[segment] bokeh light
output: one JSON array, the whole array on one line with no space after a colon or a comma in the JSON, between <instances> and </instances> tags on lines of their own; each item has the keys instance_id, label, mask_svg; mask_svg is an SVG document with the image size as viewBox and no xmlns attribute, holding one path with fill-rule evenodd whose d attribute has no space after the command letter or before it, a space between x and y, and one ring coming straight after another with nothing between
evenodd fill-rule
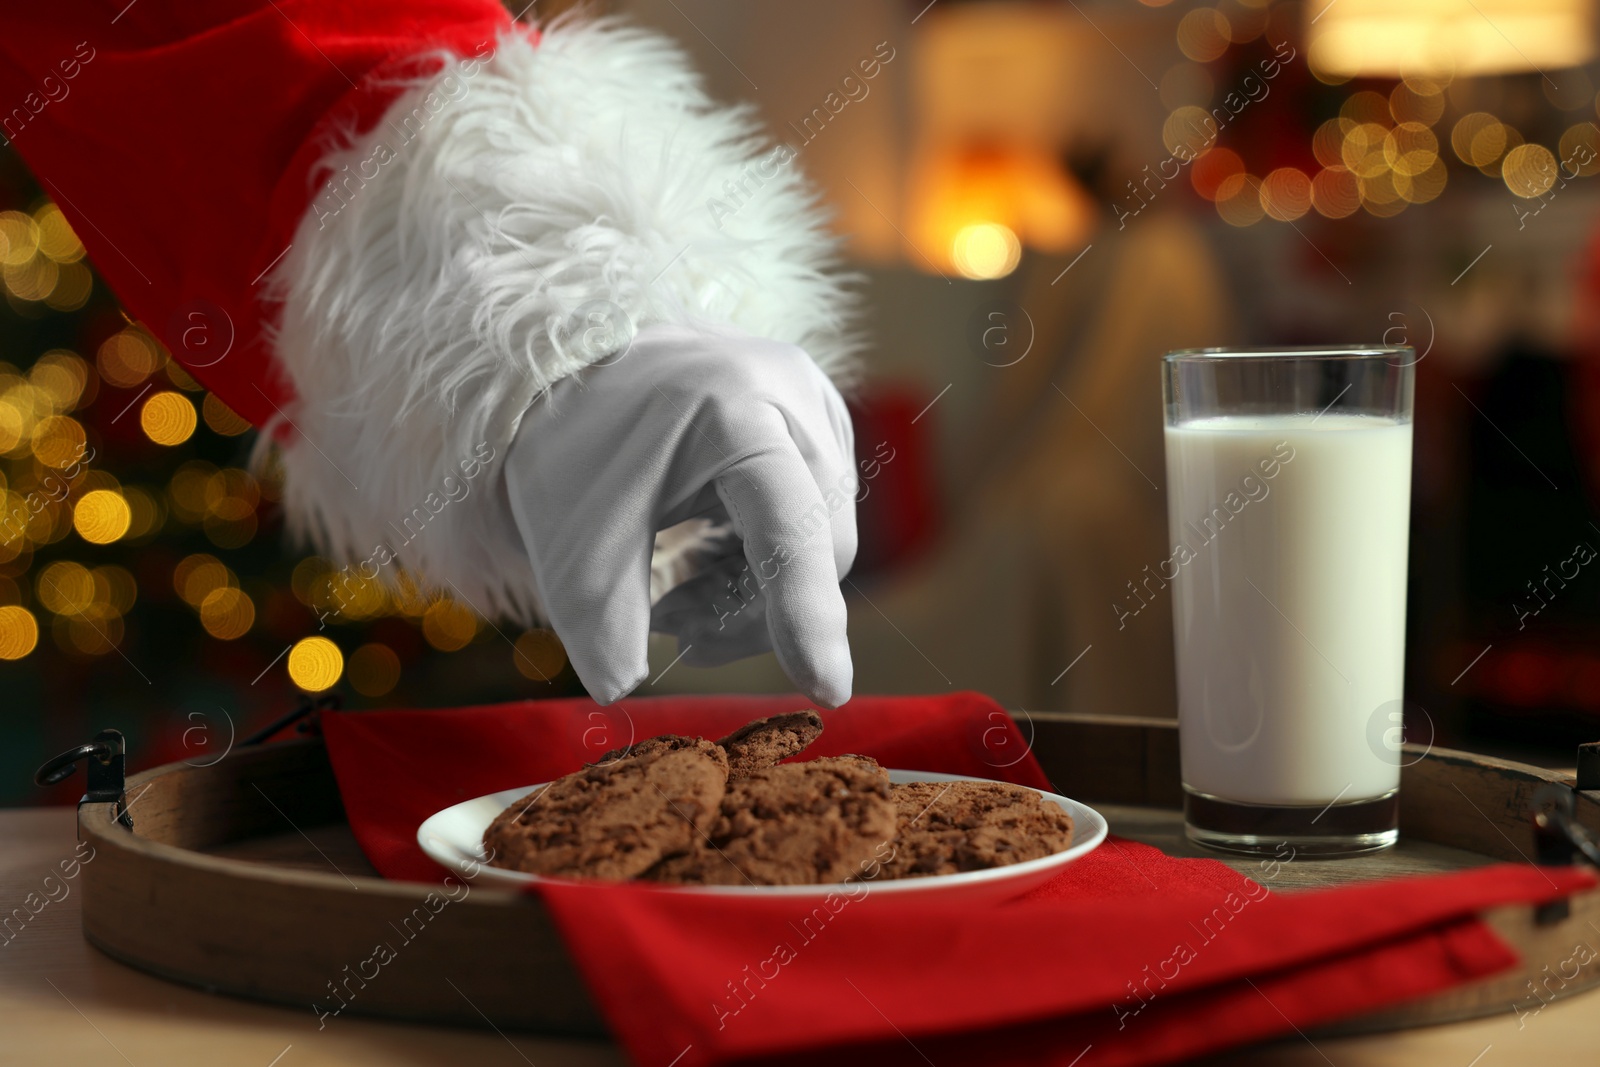
<instances>
[{"instance_id":1,"label":"bokeh light","mask_svg":"<svg viewBox=\"0 0 1600 1067\"><path fill-rule=\"evenodd\" d=\"M221 640L234 640L244 636L255 622L255 607L250 597L241 590L227 586L212 589L205 597L198 608L202 624L208 633Z\"/></svg>"},{"instance_id":2,"label":"bokeh light","mask_svg":"<svg viewBox=\"0 0 1600 1067\"><path fill-rule=\"evenodd\" d=\"M291 648L287 657L287 671L292 682L302 690L313 693L324 691L337 683L343 671L343 657L338 647L329 639L318 635L299 639Z\"/></svg>"},{"instance_id":3,"label":"bokeh light","mask_svg":"<svg viewBox=\"0 0 1600 1067\"><path fill-rule=\"evenodd\" d=\"M512 658L516 669L525 677L535 681L547 682L556 678L566 666L568 658L562 643L555 633L548 629L536 629L525 632L516 640Z\"/></svg>"},{"instance_id":4,"label":"bokeh light","mask_svg":"<svg viewBox=\"0 0 1600 1067\"><path fill-rule=\"evenodd\" d=\"M35 618L26 608L16 605L0 606L0 660L18 660L32 652L38 642L38 628Z\"/></svg>"},{"instance_id":5,"label":"bokeh light","mask_svg":"<svg viewBox=\"0 0 1600 1067\"><path fill-rule=\"evenodd\" d=\"M440 599L429 605L422 619L423 635L430 645L441 651L456 651L470 643L477 633L477 620L475 614L463 605L448 599Z\"/></svg>"},{"instance_id":6,"label":"bokeh light","mask_svg":"<svg viewBox=\"0 0 1600 1067\"><path fill-rule=\"evenodd\" d=\"M1454 152L1461 161L1475 167L1487 166L1498 159L1505 147L1505 129L1502 123L1492 115L1485 112L1472 112L1459 119L1452 129L1451 142Z\"/></svg>"},{"instance_id":7,"label":"bokeh light","mask_svg":"<svg viewBox=\"0 0 1600 1067\"><path fill-rule=\"evenodd\" d=\"M1245 227L1260 221L1264 215L1259 190L1260 180L1247 173L1239 173L1229 177L1220 184L1216 201L1217 211L1223 220L1232 226Z\"/></svg>"},{"instance_id":8,"label":"bokeh light","mask_svg":"<svg viewBox=\"0 0 1600 1067\"><path fill-rule=\"evenodd\" d=\"M202 413L207 426L213 431L223 436L236 436L250 429L250 423L235 413L224 403L213 394L207 393L202 404Z\"/></svg>"},{"instance_id":9,"label":"bokeh light","mask_svg":"<svg viewBox=\"0 0 1600 1067\"><path fill-rule=\"evenodd\" d=\"M84 540L94 544L108 544L116 541L126 534L131 524L131 511L122 493L116 490L98 489L87 493L79 499L73 510L74 527Z\"/></svg>"},{"instance_id":10,"label":"bokeh light","mask_svg":"<svg viewBox=\"0 0 1600 1067\"><path fill-rule=\"evenodd\" d=\"M35 426L31 436L31 448L38 461L45 466L60 469L68 467L82 459L86 453L86 435L82 426L74 419L64 416L50 416L40 420Z\"/></svg>"},{"instance_id":11,"label":"bokeh light","mask_svg":"<svg viewBox=\"0 0 1600 1067\"><path fill-rule=\"evenodd\" d=\"M1311 179L1297 168L1283 167L1273 171L1264 178L1259 189L1260 205L1267 216L1279 221L1293 221L1305 215L1311 206Z\"/></svg>"},{"instance_id":12,"label":"bokeh light","mask_svg":"<svg viewBox=\"0 0 1600 1067\"><path fill-rule=\"evenodd\" d=\"M109 336L99 347L96 357L96 367L106 381L119 388L131 388L140 384L160 367L163 361L162 353L153 338L141 328L129 327Z\"/></svg>"},{"instance_id":13,"label":"bokeh light","mask_svg":"<svg viewBox=\"0 0 1600 1067\"><path fill-rule=\"evenodd\" d=\"M965 277L972 279L995 279L1010 274L1020 262L1021 246L1016 234L1007 227L998 223L986 222L964 226L954 237L951 248L952 258L957 270Z\"/></svg>"},{"instance_id":14,"label":"bokeh light","mask_svg":"<svg viewBox=\"0 0 1600 1067\"><path fill-rule=\"evenodd\" d=\"M1197 193L1205 199L1215 201L1222 184L1227 178L1244 173L1244 165L1239 155L1230 149L1217 147L1195 160L1190 166L1191 183Z\"/></svg>"},{"instance_id":15,"label":"bokeh light","mask_svg":"<svg viewBox=\"0 0 1600 1067\"><path fill-rule=\"evenodd\" d=\"M375 642L361 645L350 656L347 672L350 683L361 694L370 697L379 697L391 691L399 681L401 665L398 655L385 644Z\"/></svg>"},{"instance_id":16,"label":"bokeh light","mask_svg":"<svg viewBox=\"0 0 1600 1067\"><path fill-rule=\"evenodd\" d=\"M147 437L157 445L172 446L184 443L193 433L197 424L197 416L192 402L181 393L173 391L156 392L145 400L140 413L140 423Z\"/></svg>"},{"instance_id":17,"label":"bokeh light","mask_svg":"<svg viewBox=\"0 0 1600 1067\"><path fill-rule=\"evenodd\" d=\"M1559 142L1559 155L1564 175L1592 176L1600 172L1600 131L1594 123L1585 121L1569 127L1562 135Z\"/></svg>"},{"instance_id":18,"label":"bokeh light","mask_svg":"<svg viewBox=\"0 0 1600 1067\"><path fill-rule=\"evenodd\" d=\"M1179 48L1188 59L1202 63L1214 61L1226 52L1231 42L1231 29L1228 18L1215 8L1201 7L1190 11L1182 18L1177 29L1177 40Z\"/></svg>"},{"instance_id":19,"label":"bokeh light","mask_svg":"<svg viewBox=\"0 0 1600 1067\"><path fill-rule=\"evenodd\" d=\"M1506 154L1503 163L1502 176L1507 187L1514 195L1525 198L1541 197L1552 188L1556 180L1556 158L1548 149L1538 144L1523 144L1514 148Z\"/></svg>"}]
</instances>

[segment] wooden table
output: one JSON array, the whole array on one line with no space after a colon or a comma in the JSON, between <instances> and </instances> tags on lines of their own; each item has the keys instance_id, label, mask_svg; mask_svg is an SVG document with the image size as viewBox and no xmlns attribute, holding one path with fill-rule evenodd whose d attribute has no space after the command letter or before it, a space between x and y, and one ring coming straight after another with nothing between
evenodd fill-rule
<instances>
[{"instance_id":1,"label":"wooden table","mask_svg":"<svg viewBox=\"0 0 1600 1067\"><path fill-rule=\"evenodd\" d=\"M51 884L56 898L7 941L0 935L0 1067L46 1064L57 1067L127 1063L136 1067L228 1064L232 1067L305 1067L328 1065L550 1067L626 1063L620 1051L610 1044L372 1021L350 1016L329 1019L321 1030L312 1011L265 1005L209 994L142 974L102 956L81 938L78 899L69 882ZM1494 1067L1593 1063L1600 1043L1600 992L1560 1000L1519 1021L1508 1007L1503 1016L1401 1033L1309 1041L1298 1037L1213 1059L1213 1064L1363 1067L1428 1065ZM75 826L72 808L0 811L0 913L8 914L34 892L44 896L44 879L75 853Z\"/></svg>"}]
</instances>

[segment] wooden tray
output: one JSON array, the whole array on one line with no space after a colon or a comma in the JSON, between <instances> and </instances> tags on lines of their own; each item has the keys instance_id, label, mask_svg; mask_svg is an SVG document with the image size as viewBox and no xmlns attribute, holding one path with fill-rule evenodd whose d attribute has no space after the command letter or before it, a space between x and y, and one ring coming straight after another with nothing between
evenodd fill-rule
<instances>
[{"instance_id":1,"label":"wooden tray","mask_svg":"<svg viewBox=\"0 0 1600 1067\"><path fill-rule=\"evenodd\" d=\"M429 900L430 886L380 880L362 855L349 829L321 740L298 740L237 750L211 767L170 764L131 777L125 789L135 828L119 825L113 803L85 802L79 808L79 833L96 851L82 869L84 936L102 951L136 968L213 991L289 1004L320 1013L333 1011L558 1034L603 1035L604 1026L543 907L532 897L484 886ZM1532 862L1536 853L1529 808L1536 789L1553 783L1572 790L1571 776L1455 751L1409 749L1401 794L1401 844L1387 852L1336 860L1295 859L1270 869L1257 859L1215 856L1279 892L1401 874L1448 871L1497 861ZM1176 727L1169 721L1059 714L1030 715L1034 752L1061 792L1101 809L1114 832L1178 855L1207 855L1182 837ZM1569 978L1577 945L1600 946L1600 891L1590 891L1554 908L1506 907L1484 917L1522 955L1522 967L1511 972L1328 1029L1343 1033L1392 1029L1522 1009L1600 984L1600 965L1592 948ZM1572 792L1576 822L1600 833L1600 792ZM373 963L377 944L392 946L391 959Z\"/></svg>"}]
</instances>

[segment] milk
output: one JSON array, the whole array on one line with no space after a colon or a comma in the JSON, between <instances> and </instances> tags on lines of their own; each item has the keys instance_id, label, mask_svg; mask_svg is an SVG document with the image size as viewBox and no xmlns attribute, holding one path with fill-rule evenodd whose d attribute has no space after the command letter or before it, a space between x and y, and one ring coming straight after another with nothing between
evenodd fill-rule
<instances>
[{"instance_id":1,"label":"milk","mask_svg":"<svg viewBox=\"0 0 1600 1067\"><path fill-rule=\"evenodd\" d=\"M1409 421L1331 412L1323 415L1226 416L1194 420L1165 430L1172 557L1161 569L1173 585L1183 783L1192 791L1249 803L1319 805L1377 797L1399 787L1398 708L1402 696L1412 429Z\"/></svg>"}]
</instances>

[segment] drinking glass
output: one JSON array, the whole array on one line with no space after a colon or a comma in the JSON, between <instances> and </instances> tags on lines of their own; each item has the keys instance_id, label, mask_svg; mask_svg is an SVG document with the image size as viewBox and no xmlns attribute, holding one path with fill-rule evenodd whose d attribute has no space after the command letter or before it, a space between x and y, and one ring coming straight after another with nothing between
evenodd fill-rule
<instances>
[{"instance_id":1,"label":"drinking glass","mask_svg":"<svg viewBox=\"0 0 1600 1067\"><path fill-rule=\"evenodd\" d=\"M1200 349L1169 352L1163 366L1169 531L1174 552L1156 570L1172 586L1185 818L1190 840L1233 852L1337 855L1386 848L1397 840L1405 623L1415 355L1409 347L1352 346L1261 349Z\"/></svg>"}]
</instances>

